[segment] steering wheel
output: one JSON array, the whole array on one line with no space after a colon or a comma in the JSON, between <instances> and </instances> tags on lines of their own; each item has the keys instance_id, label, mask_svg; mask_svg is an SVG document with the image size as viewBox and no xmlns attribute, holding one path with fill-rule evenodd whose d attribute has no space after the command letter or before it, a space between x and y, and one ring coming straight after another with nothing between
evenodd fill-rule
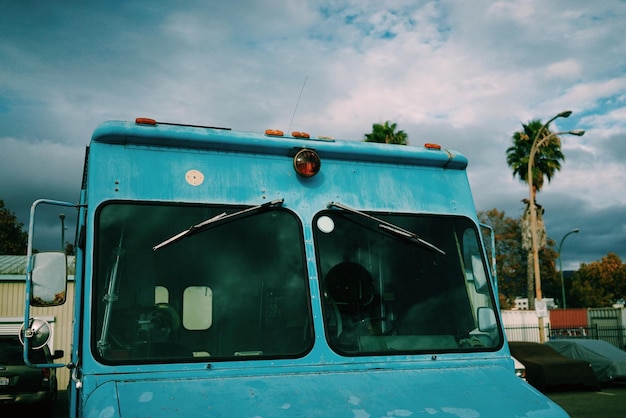
<instances>
[{"instance_id":1,"label":"steering wheel","mask_svg":"<svg viewBox=\"0 0 626 418\"><path fill-rule=\"evenodd\" d=\"M177 311L171 306L165 303L158 303L148 316L151 327L148 334L150 341L159 342L169 340L171 336L175 334L179 330L181 322Z\"/></svg>"}]
</instances>

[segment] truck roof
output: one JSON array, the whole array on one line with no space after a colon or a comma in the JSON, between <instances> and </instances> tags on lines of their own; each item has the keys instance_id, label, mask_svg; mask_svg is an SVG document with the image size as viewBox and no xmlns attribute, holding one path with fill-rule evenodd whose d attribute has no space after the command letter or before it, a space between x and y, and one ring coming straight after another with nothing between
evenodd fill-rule
<instances>
[{"instance_id":1,"label":"truck roof","mask_svg":"<svg viewBox=\"0 0 626 418\"><path fill-rule=\"evenodd\" d=\"M209 127L158 122L147 119L138 119L134 121L108 121L97 127L92 136L92 142L113 144L198 149L230 152L278 155L289 155L302 148L314 149L324 159L336 159L437 167L449 169L464 170L469 162L466 157L457 151L445 149L435 144L427 144L423 147L407 146L396 146L385 144L323 138L303 138L290 135L275 135L281 131L266 131L270 134L236 131L225 128ZM154 123L144 123L150 121Z\"/></svg>"}]
</instances>

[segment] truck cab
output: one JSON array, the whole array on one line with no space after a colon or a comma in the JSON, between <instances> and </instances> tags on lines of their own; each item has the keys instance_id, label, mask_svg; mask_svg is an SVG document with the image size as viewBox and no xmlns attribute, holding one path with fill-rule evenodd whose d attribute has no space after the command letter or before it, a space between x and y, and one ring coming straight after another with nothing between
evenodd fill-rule
<instances>
[{"instance_id":1,"label":"truck cab","mask_svg":"<svg viewBox=\"0 0 626 418\"><path fill-rule=\"evenodd\" d=\"M466 171L468 160L461 154L434 144L418 147L343 141L296 132L287 135L273 129L259 134L220 128L160 123L148 118L129 122L109 121L96 128L88 148L79 203L39 200L35 204L75 206L78 212L74 334L69 391L71 416L264 416L407 416L427 413L445 416L567 416L559 407L516 376L500 318L493 276L487 260ZM27 300L34 306L63 303L62 268L49 267L64 254L32 254L29 248L30 266L27 276ZM27 308L24 321L32 321Z\"/></svg>"}]
</instances>

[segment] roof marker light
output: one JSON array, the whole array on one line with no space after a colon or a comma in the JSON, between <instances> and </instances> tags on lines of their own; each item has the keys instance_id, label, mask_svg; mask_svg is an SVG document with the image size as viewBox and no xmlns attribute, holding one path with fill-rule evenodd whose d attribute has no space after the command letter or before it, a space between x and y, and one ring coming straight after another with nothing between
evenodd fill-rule
<instances>
[{"instance_id":1,"label":"roof marker light","mask_svg":"<svg viewBox=\"0 0 626 418\"><path fill-rule=\"evenodd\" d=\"M425 143L424 146L426 149L441 150L441 146L439 144L431 143Z\"/></svg>"},{"instance_id":2,"label":"roof marker light","mask_svg":"<svg viewBox=\"0 0 626 418\"><path fill-rule=\"evenodd\" d=\"M297 138L310 138L310 134L309 134L305 132L301 132L295 131L296 132L292 132L292 137Z\"/></svg>"},{"instance_id":3,"label":"roof marker light","mask_svg":"<svg viewBox=\"0 0 626 418\"><path fill-rule=\"evenodd\" d=\"M320 171L321 165L321 160L318 154L314 150L305 148L298 151L294 158L293 162L295 171L300 175L306 178L311 177L315 175Z\"/></svg>"},{"instance_id":4,"label":"roof marker light","mask_svg":"<svg viewBox=\"0 0 626 418\"><path fill-rule=\"evenodd\" d=\"M157 122L156 120L149 118L144 118L138 117L140 118L136 118L135 123L138 124L148 125L152 125L156 126Z\"/></svg>"},{"instance_id":5,"label":"roof marker light","mask_svg":"<svg viewBox=\"0 0 626 418\"><path fill-rule=\"evenodd\" d=\"M280 137L284 136L284 132L280 130L267 129L266 131L265 129L265 135L269 136L273 136Z\"/></svg>"}]
</instances>

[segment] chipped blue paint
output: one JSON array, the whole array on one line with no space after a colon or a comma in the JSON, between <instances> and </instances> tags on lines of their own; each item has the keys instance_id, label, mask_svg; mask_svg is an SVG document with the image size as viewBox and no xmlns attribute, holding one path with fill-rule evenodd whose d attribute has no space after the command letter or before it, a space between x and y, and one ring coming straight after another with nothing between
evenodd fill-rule
<instances>
[{"instance_id":1,"label":"chipped blue paint","mask_svg":"<svg viewBox=\"0 0 626 418\"><path fill-rule=\"evenodd\" d=\"M270 368L266 375L252 377L242 376L169 380L165 378L144 379L140 376L116 383L121 416L143 417L170 416L213 416L217 417L240 416L276 417L311 416L356 417L376 417L389 416L400 417L430 415L449 417L556 416L563 413L560 408L523 383L506 368L499 366L457 367L447 369L409 370L370 370L337 372L329 370L314 373L272 374ZM105 395L95 397L101 400Z\"/></svg>"}]
</instances>

